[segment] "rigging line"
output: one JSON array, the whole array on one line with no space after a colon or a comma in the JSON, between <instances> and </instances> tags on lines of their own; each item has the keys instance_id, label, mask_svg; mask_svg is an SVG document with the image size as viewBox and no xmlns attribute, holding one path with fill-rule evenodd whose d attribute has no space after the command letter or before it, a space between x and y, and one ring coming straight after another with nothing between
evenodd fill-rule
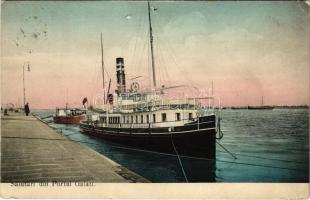
<instances>
[{"instance_id":1,"label":"rigging line","mask_svg":"<svg viewBox=\"0 0 310 200\"><path fill-rule=\"evenodd\" d=\"M110 74L108 70L108 65L107 67L106 62L104 62L105 59L104 59L103 51L100 56L102 56L103 57L104 70L103 71L104 75L106 75L108 79L112 79L111 78ZM99 78L99 73L97 73L97 78ZM102 44L104 41L104 39L102 39ZM102 52L103 50L103 46L99 48L102 48ZM101 61L100 61L101 63L103 62ZM96 69L99 70L99 69L100 68Z\"/></svg>"},{"instance_id":2,"label":"rigging line","mask_svg":"<svg viewBox=\"0 0 310 200\"><path fill-rule=\"evenodd\" d=\"M148 77L150 77L149 80L149 88L152 88L151 77L151 71L150 67L151 69L150 64L150 53L151 49L150 51L150 46L148 43L148 48L147 53L148 51L147 56L148 56L147 59L147 63Z\"/></svg>"},{"instance_id":3,"label":"rigging line","mask_svg":"<svg viewBox=\"0 0 310 200\"><path fill-rule=\"evenodd\" d=\"M199 157L195 157L189 156L179 155L179 157L193 159L209 161L213 161L227 163L243 165L253 166L269 168L280 169L290 170L297 171L308 171L306 170L294 168L276 167L277 166L264 165L248 163L231 161L227 161L218 159L211 159ZM131 150L140 152L151 153L161 155L172 156L177 157L178 155L166 153L157 152L155 151L145 150L127 147L117 146L113 145L109 145L110 147L122 149ZM90 142L75 140L68 137L66 137L70 140L74 142L82 143L86 144L90 144L100 146L102 145Z\"/></svg>"},{"instance_id":4,"label":"rigging line","mask_svg":"<svg viewBox=\"0 0 310 200\"><path fill-rule=\"evenodd\" d=\"M99 59L95 61L97 62L95 62L96 64L95 70L92 72L96 74L93 74L93 77L90 82L91 86L90 84L91 92L92 96L94 96L95 91L96 87L92 87L98 83L99 81L99 75L100 77L99 69L100 71L99 67L96 67L100 65L99 62L100 52L99 54L100 50L98 50L97 52L97 56L95 56ZM100 47L98 48L100 49Z\"/></svg>"},{"instance_id":5,"label":"rigging line","mask_svg":"<svg viewBox=\"0 0 310 200\"><path fill-rule=\"evenodd\" d=\"M292 168L277 167L273 166L263 165L240 162L237 162L227 161L216 159L217 162L222 162L236 164L246 165L250 166L254 166L270 168L284 169L286 170L307 171L307 170ZM154 151L144 150L133 148L128 148L119 146L109 145L110 146L116 148L131 150L143 152L152 153L162 155L172 156L176 156L180 157L177 153L177 155L165 153L156 152ZM202 158L198 157L184 156L181 155L181 157L194 159L203 160L213 160L215 159ZM76 142L88 144L99 145L101 144L99 144L88 142L71 139L70 137L66 137L70 140ZM46 140L46 138L31 138L13 137L3 137L6 138L10 138L29 139L42 139ZM64 136L75 135L73 134L69 134L67 135L62 135ZM178 158L179 160L179 162L181 162L180 158ZM58 140L62 140L64 139L60 139ZM48 125L48 126L52 127L49 125ZM293 162L295 161L290 161ZM185 171L184 172L185 174Z\"/></svg>"},{"instance_id":6,"label":"rigging line","mask_svg":"<svg viewBox=\"0 0 310 200\"><path fill-rule=\"evenodd\" d=\"M146 40L147 34L148 33L145 33L146 35L142 34L145 32L142 32L143 29L145 29L144 26L145 28L145 23L147 22L143 21L142 20L141 30L141 39L140 43L142 43L138 46L141 48L137 48L136 57L134 58L138 58L140 59L135 59L135 65L137 69L138 67L141 63L143 52L144 54L144 49L145 43L147 39Z\"/></svg>"},{"instance_id":7,"label":"rigging line","mask_svg":"<svg viewBox=\"0 0 310 200\"><path fill-rule=\"evenodd\" d=\"M108 68L106 64L106 62L104 62L104 69L105 75L109 78L107 79L111 79L110 73L108 72ZM104 61L104 57L103 55L103 59ZM103 41L104 41L104 40L103 39Z\"/></svg>"},{"instance_id":8,"label":"rigging line","mask_svg":"<svg viewBox=\"0 0 310 200\"><path fill-rule=\"evenodd\" d=\"M188 183L188 181L187 176L185 171L180 157L174 144L172 136L172 132L170 135L170 136L173 147L178 159L180 165L182 170L183 175L187 183Z\"/></svg>"},{"instance_id":9,"label":"rigging line","mask_svg":"<svg viewBox=\"0 0 310 200\"><path fill-rule=\"evenodd\" d=\"M177 62L178 59L174 56L176 55L174 50L171 46L170 44L169 46L169 40L166 40L168 41L162 44L164 45L168 48L165 48L170 55L172 59L172 60L178 68L179 69L180 69L180 65ZM195 82L188 76L187 77L187 73L184 73L188 80L193 83L192 85L195 85ZM162 28L162 27L159 23L158 26ZM159 39L160 41L160 38Z\"/></svg>"},{"instance_id":10,"label":"rigging line","mask_svg":"<svg viewBox=\"0 0 310 200\"><path fill-rule=\"evenodd\" d=\"M269 158L257 156L253 156L245 154L241 154L235 153L235 155L238 155L242 157L242 156L247 157L257 158L267 160L276 161L287 162L291 162L303 164L303 162L290 160L286 160L273 158ZM218 151L222 153L227 153L227 152L219 150Z\"/></svg>"},{"instance_id":11,"label":"rigging line","mask_svg":"<svg viewBox=\"0 0 310 200\"><path fill-rule=\"evenodd\" d=\"M159 72L159 83L158 85L160 86L165 84L165 78L162 71L163 62L162 61L161 53L158 49L157 53L158 57L157 58L158 63L157 68Z\"/></svg>"},{"instance_id":12,"label":"rigging line","mask_svg":"<svg viewBox=\"0 0 310 200\"><path fill-rule=\"evenodd\" d=\"M158 44L159 51L162 56L162 60L163 64L164 73L167 73L164 75L166 75L168 79L167 83L168 82L170 86L171 84L171 77L170 77L168 72L167 69L167 65L165 61L165 58L162 53L163 51L160 43L161 41L162 40L158 38L159 41Z\"/></svg>"},{"instance_id":13,"label":"rigging line","mask_svg":"<svg viewBox=\"0 0 310 200\"><path fill-rule=\"evenodd\" d=\"M50 141L54 140L61 141L59 140L63 141L66 141L66 139L60 138L44 138L30 137L26 137L10 136L2 136L2 138L14 139L18 139L33 140L45 140L49 141L50 139Z\"/></svg>"},{"instance_id":14,"label":"rigging line","mask_svg":"<svg viewBox=\"0 0 310 200\"><path fill-rule=\"evenodd\" d=\"M232 153L228 150L221 144L217 141L215 142L220 146L228 153L235 159L237 159L237 157Z\"/></svg>"},{"instance_id":15,"label":"rigging line","mask_svg":"<svg viewBox=\"0 0 310 200\"><path fill-rule=\"evenodd\" d=\"M306 170L291 168L278 167L272 166L255 164L239 162L226 161L222 160L216 159L217 162L222 162L236 164L252 166L264 167L268 168L272 168L289 170L304 171L308 171ZM122 148L124 149L137 151L151 153L163 155L178 156L179 158L179 155L169 154L162 153L153 151L144 150L132 148L128 148L119 146L115 146L109 145L109 146L117 148ZM91 144L99 146L101 144L96 144L96 143L81 141L72 139L69 137L65 137L67 138L71 141L80 143ZM183 156L181 157L188 158L203 160L215 160L213 159L203 158L197 157L185 156ZM179 162L181 161L180 159ZM172 141L173 143L173 140ZM185 174L185 171L184 172Z\"/></svg>"},{"instance_id":16,"label":"rigging line","mask_svg":"<svg viewBox=\"0 0 310 200\"><path fill-rule=\"evenodd\" d=\"M303 164L303 162L288 160L278 159L268 158L257 156L250 156L250 155L234 153L236 154L234 155L238 155L242 157L242 156L247 157L252 157L262 159L276 161L289 162ZM146 150L143 150L131 148L122 147L118 146L112 146L112 147L125 149L130 150L140 151L144 152L153 153L164 155L172 156L176 156L177 155L171 154L163 153ZM188 158L196 159L209 160L213 160L215 159L210 159L195 157L193 157L181 155L181 157ZM224 151L218 150L220 152L225 153L229 153ZM69 134L67 135L63 135L66 136L72 135L74 134ZM222 162L226 162L228 161L223 161L219 160L218 161ZM81 141L80 141L76 141L78 142L85 143ZM96 144L94 143L89 143L92 144ZM57 128L51 127L55 129ZM75 134L79 134L81 133L77 133ZM70 137L69 139L71 139Z\"/></svg>"},{"instance_id":17,"label":"rigging line","mask_svg":"<svg viewBox=\"0 0 310 200\"><path fill-rule=\"evenodd\" d=\"M164 52L161 42L162 44L162 41L160 37L158 37L158 46L159 52L161 56L162 67L163 71L162 72L165 80L164 81L168 83L170 85L172 85L171 78L170 74L169 74L167 69L168 65L167 64L166 59L163 53Z\"/></svg>"},{"instance_id":18,"label":"rigging line","mask_svg":"<svg viewBox=\"0 0 310 200\"><path fill-rule=\"evenodd\" d=\"M248 163L238 162L227 161L216 159L217 162L222 162L236 164L252 166L264 167L269 168L273 168L289 170L303 171L307 171L307 170L291 168L278 167L265 165L261 165ZM154 151L144 150L132 148L128 148L119 146L115 146L109 145L111 147L124 149L137 151L151 153L162 155L173 156L177 156L177 155L165 153L156 152ZM101 146L100 144L96 144L96 143L81 141L72 139L69 137L65 137L71 141L81 143L90 144L94 145ZM181 154L181 157L194 159L203 160L215 160L213 159L203 158L199 157L183 156ZM34 139L46 139L44 138L31 138ZM22 139L32 139L30 138L19 138ZM50 127L54 129L56 129L55 128L49 125L48 126ZM9 138L13 138L11 137L6 137ZM68 135L72 135L74 134L70 134ZM64 139L60 139L58 140L62 140Z\"/></svg>"},{"instance_id":19,"label":"rigging line","mask_svg":"<svg viewBox=\"0 0 310 200\"><path fill-rule=\"evenodd\" d=\"M158 35L157 38L158 41L157 44L159 50L157 51L162 55L162 59L164 71L165 72L168 79L168 83L171 84L170 79L171 81L171 79L167 70L167 66L165 60L165 58L162 53L163 51L163 49L161 45L162 41L160 37ZM159 22L155 21L155 24L162 29L162 28L159 24Z\"/></svg>"},{"instance_id":20,"label":"rigging line","mask_svg":"<svg viewBox=\"0 0 310 200\"><path fill-rule=\"evenodd\" d=\"M140 53L140 57L138 65L138 68L139 66L141 69L141 65L145 65L143 63L143 58L144 58L143 54L144 56L146 51L148 55L148 50L147 45L148 41L147 37L148 33L146 33L146 36L144 38L144 43ZM148 67L148 62L147 65Z\"/></svg>"},{"instance_id":21,"label":"rigging line","mask_svg":"<svg viewBox=\"0 0 310 200\"><path fill-rule=\"evenodd\" d=\"M235 164L244 165L252 166L261 167L269 168L280 169L288 170L297 171L304 171L308 172L308 170L299 169L295 168L291 168L281 167L266 165L256 164L248 163L240 162L226 161L222 160L218 160L216 161L222 162Z\"/></svg>"},{"instance_id":22,"label":"rigging line","mask_svg":"<svg viewBox=\"0 0 310 200\"><path fill-rule=\"evenodd\" d=\"M108 78L109 79L107 80L112 79L109 72L108 73L108 69L109 68L105 67L105 72ZM113 80L113 82L114 82L114 81Z\"/></svg>"},{"instance_id":23,"label":"rigging line","mask_svg":"<svg viewBox=\"0 0 310 200\"><path fill-rule=\"evenodd\" d=\"M105 76L104 78L105 72L105 66L104 59L103 54L104 56L103 49L103 44L102 31L101 34L101 60L102 74L102 81L104 92L104 96L105 94Z\"/></svg>"},{"instance_id":24,"label":"rigging line","mask_svg":"<svg viewBox=\"0 0 310 200\"><path fill-rule=\"evenodd\" d=\"M158 78L158 86L160 87L163 83L162 77L163 79L162 75L162 71L160 65L161 67L161 61L159 51L157 51L157 56L158 54L157 58L157 62L158 62L156 67L158 68L156 68L158 73L156 74L160 75L156 78ZM155 48L154 49L155 51Z\"/></svg>"},{"instance_id":25,"label":"rigging line","mask_svg":"<svg viewBox=\"0 0 310 200\"><path fill-rule=\"evenodd\" d=\"M157 44L158 54L158 59L160 63L159 67L158 67L160 75L161 84L163 85L166 82L165 73L164 57L161 51L160 47L159 40L158 41L156 44Z\"/></svg>"},{"instance_id":26,"label":"rigging line","mask_svg":"<svg viewBox=\"0 0 310 200\"><path fill-rule=\"evenodd\" d=\"M148 153L158 154L159 155L172 156L176 157L177 155L174 154L164 153L148 150L144 150L140 149L127 147L121 146L117 146L108 144L109 147L117 148L122 149L128 150L141 152ZM72 138L67 138L72 141L81 143L90 144L94 145L101 146L101 144L98 144L90 142L83 141L71 139ZM215 160L213 159L208 159L211 160ZM183 157L185 156L180 156Z\"/></svg>"},{"instance_id":27,"label":"rigging line","mask_svg":"<svg viewBox=\"0 0 310 200\"><path fill-rule=\"evenodd\" d=\"M168 45L164 44L167 48L168 47L168 52L171 56L173 63L174 61L175 66L177 66L177 69L181 69L181 68L177 61L178 59L176 58L176 54L172 47L170 45L169 47L167 42L167 44ZM186 74L188 74L188 73L181 73L183 74L187 77L187 81L188 79L191 83L191 85L196 85L192 78ZM182 71L184 72L184 70L179 70L182 72Z\"/></svg>"},{"instance_id":28,"label":"rigging line","mask_svg":"<svg viewBox=\"0 0 310 200\"><path fill-rule=\"evenodd\" d=\"M158 39L158 35L155 34L156 40L158 41L155 46L155 43L153 44L154 48L154 52L158 53L157 54L157 58L156 56L158 63L159 64L155 66L157 66L156 69L159 75L158 78L159 78L158 82L160 83L156 84L159 86L163 84L164 82L162 70L161 68L162 64L161 55L158 46L159 48L159 40L156 39ZM153 21L156 23L158 22Z\"/></svg>"},{"instance_id":29,"label":"rigging line","mask_svg":"<svg viewBox=\"0 0 310 200\"><path fill-rule=\"evenodd\" d=\"M167 66L164 55L162 58L164 72L165 74L166 79L167 77L166 81L167 81L169 85L173 85L171 83L171 78L169 74L167 68ZM160 51L163 56L163 52L161 46L159 46Z\"/></svg>"},{"instance_id":30,"label":"rigging line","mask_svg":"<svg viewBox=\"0 0 310 200\"><path fill-rule=\"evenodd\" d=\"M142 17L140 14L139 17L137 25L138 27L137 26L138 33L135 39L135 42L133 52L132 59L130 64L132 64L134 69L135 68L136 68L136 64L137 60L133 58L136 58L137 48L138 39L140 34L141 31L142 33L142 28L141 30L142 24ZM134 70L136 71L138 70Z\"/></svg>"}]
</instances>

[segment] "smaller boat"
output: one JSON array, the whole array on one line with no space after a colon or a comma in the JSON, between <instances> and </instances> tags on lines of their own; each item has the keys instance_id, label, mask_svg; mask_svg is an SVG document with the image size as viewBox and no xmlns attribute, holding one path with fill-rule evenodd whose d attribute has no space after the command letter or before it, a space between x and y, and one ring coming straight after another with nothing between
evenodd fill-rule
<instances>
[{"instance_id":1,"label":"smaller boat","mask_svg":"<svg viewBox=\"0 0 310 200\"><path fill-rule=\"evenodd\" d=\"M86 109L78 109L76 108L72 109L67 109L69 108L62 109L56 108L56 113L53 117L54 123L63 124L79 124L80 122L81 121L86 119Z\"/></svg>"}]
</instances>

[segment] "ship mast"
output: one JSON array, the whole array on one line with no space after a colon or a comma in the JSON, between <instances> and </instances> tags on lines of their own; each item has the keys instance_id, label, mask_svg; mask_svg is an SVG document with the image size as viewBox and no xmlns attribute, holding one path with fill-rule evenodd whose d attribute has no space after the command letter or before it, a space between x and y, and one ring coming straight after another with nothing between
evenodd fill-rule
<instances>
[{"instance_id":1,"label":"ship mast","mask_svg":"<svg viewBox=\"0 0 310 200\"><path fill-rule=\"evenodd\" d=\"M105 82L104 73L104 67L103 52L103 46L102 35L102 31L101 33L101 56L102 60L101 58L102 73L103 88L104 92L104 99L103 97L104 101L104 105L106 103L105 92L105 84L104 80Z\"/></svg>"},{"instance_id":2,"label":"ship mast","mask_svg":"<svg viewBox=\"0 0 310 200\"><path fill-rule=\"evenodd\" d=\"M148 11L149 23L149 27L150 35L149 33L150 39L151 55L152 67L153 83L154 90L156 87L156 82L155 67L154 55L153 48L153 41L152 28L151 19L150 8L150 4L148 0Z\"/></svg>"}]
</instances>

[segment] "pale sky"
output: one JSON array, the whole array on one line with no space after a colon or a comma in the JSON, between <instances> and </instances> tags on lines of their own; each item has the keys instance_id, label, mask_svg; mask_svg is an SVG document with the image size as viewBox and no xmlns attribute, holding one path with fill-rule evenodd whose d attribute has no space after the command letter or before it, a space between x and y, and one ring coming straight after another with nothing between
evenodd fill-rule
<instances>
[{"instance_id":1,"label":"pale sky","mask_svg":"<svg viewBox=\"0 0 310 200\"><path fill-rule=\"evenodd\" d=\"M151 7L158 8L152 14L154 37L156 72L158 85L189 85L207 92L213 80L215 95L219 97L224 105L260 105L262 95L266 105L290 105L309 104L309 6L302 2L285 1L229 2L206 1L194 2L177 1L169 2L157 2L151 2ZM31 70L25 72L26 90L26 98L32 108L52 108L65 106L66 102L73 106L79 105L85 96L92 102L103 94L101 70L100 32L103 34L104 60L107 71L106 84L112 78L112 92L115 88L115 57L124 57L127 80L136 76L143 76L138 80L144 89L150 85L150 68L147 8L147 2L111 1L64 1L40 1L26 2L12 1L2 3L1 10L1 104L12 103L22 105L23 99L22 80L23 64L29 61ZM195 95L189 87L174 93Z\"/></svg>"}]
</instances>

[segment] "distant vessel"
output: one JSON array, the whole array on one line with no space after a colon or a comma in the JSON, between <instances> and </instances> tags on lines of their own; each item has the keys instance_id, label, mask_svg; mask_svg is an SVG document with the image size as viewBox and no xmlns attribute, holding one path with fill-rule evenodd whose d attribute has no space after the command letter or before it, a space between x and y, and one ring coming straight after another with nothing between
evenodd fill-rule
<instances>
[{"instance_id":1,"label":"distant vessel","mask_svg":"<svg viewBox=\"0 0 310 200\"><path fill-rule=\"evenodd\" d=\"M79 124L81 121L86 119L86 110L82 109L71 109L67 108L63 109L58 109L57 107L55 115L53 117L54 123L63 124Z\"/></svg>"},{"instance_id":2,"label":"distant vessel","mask_svg":"<svg viewBox=\"0 0 310 200\"><path fill-rule=\"evenodd\" d=\"M135 82L131 84L130 89L126 89L126 84L124 60L122 57L116 58L116 69L117 89L114 94L109 94L110 84L104 105L95 109L99 113L87 116L87 120L81 122L80 127L81 131L86 134L99 137L117 143L135 148L174 154L215 159L216 153L216 139L220 139L222 135L219 130L219 138L216 137L220 119L215 113L214 107L210 105L214 100L213 95L204 97L168 100L162 99L160 95L164 90L176 87L157 87L156 83L155 68L153 50L153 40L150 10L150 4L148 1L148 10L150 42L152 67L153 89L146 92L139 92L139 83ZM201 98L209 100L209 109L207 110L200 102ZM102 34L101 36L101 48L102 46ZM103 63L102 59L102 67L104 70Z\"/></svg>"},{"instance_id":3,"label":"distant vessel","mask_svg":"<svg viewBox=\"0 0 310 200\"><path fill-rule=\"evenodd\" d=\"M249 107L237 106L232 106L234 107L230 107L230 109L247 109Z\"/></svg>"},{"instance_id":4,"label":"distant vessel","mask_svg":"<svg viewBox=\"0 0 310 200\"><path fill-rule=\"evenodd\" d=\"M262 103L261 104L263 105L259 106L248 106L248 109L252 110L265 109L274 109L274 106L268 106L264 105L264 99L262 95Z\"/></svg>"}]
</instances>

